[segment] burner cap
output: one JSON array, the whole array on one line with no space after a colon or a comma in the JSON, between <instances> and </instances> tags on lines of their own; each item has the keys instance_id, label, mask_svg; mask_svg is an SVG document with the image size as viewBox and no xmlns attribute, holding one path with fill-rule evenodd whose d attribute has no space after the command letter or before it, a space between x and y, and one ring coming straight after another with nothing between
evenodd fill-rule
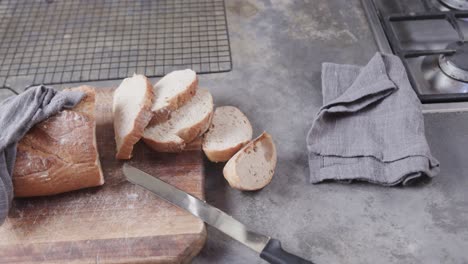
<instances>
[{"instance_id":1,"label":"burner cap","mask_svg":"<svg viewBox=\"0 0 468 264\"><path fill-rule=\"evenodd\" d=\"M468 10L468 1L466 0L439 0L442 4L452 9L459 10Z\"/></svg>"},{"instance_id":2,"label":"burner cap","mask_svg":"<svg viewBox=\"0 0 468 264\"><path fill-rule=\"evenodd\" d=\"M448 45L446 49L452 49L457 51L453 54L449 55L441 55L439 58L439 65L443 72L449 76L457 80L461 81L468 82L468 42L455 42Z\"/></svg>"}]
</instances>

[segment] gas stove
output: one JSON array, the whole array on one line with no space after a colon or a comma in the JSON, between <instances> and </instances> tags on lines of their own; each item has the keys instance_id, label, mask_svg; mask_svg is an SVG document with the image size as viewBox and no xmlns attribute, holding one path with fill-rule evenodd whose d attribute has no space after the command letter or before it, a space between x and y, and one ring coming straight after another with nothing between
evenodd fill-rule
<instances>
[{"instance_id":1,"label":"gas stove","mask_svg":"<svg viewBox=\"0 0 468 264\"><path fill-rule=\"evenodd\" d=\"M401 58L406 68L411 83L423 105L424 112L457 111L468 111L468 40L468 0L362 0L363 5L376 41L379 50L384 53L393 53Z\"/></svg>"}]
</instances>

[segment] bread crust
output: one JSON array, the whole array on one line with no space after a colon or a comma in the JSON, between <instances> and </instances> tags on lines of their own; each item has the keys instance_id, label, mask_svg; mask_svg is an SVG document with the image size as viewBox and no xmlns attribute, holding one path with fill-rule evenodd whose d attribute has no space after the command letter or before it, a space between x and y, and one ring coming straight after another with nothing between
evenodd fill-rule
<instances>
[{"instance_id":1,"label":"bread crust","mask_svg":"<svg viewBox=\"0 0 468 264\"><path fill-rule=\"evenodd\" d=\"M229 160L234 155L244 146L248 143L248 142L249 141L238 144L235 146L222 150L208 150L210 149L203 148L204 152L208 159L212 162L224 162Z\"/></svg>"},{"instance_id":2,"label":"bread crust","mask_svg":"<svg viewBox=\"0 0 468 264\"><path fill-rule=\"evenodd\" d=\"M153 125L164 122L170 119L171 113L179 108L188 102L196 93L198 86L198 76L196 76L195 80L182 92L173 98L168 101L169 104L165 107L157 110L158 111L153 111L153 116L150 122L150 125Z\"/></svg>"},{"instance_id":3,"label":"bread crust","mask_svg":"<svg viewBox=\"0 0 468 264\"><path fill-rule=\"evenodd\" d=\"M169 142L159 142L154 140L150 138L143 137L142 139L144 143L154 150L160 152L170 152L175 153L183 151L185 149L186 143L182 140L178 142L173 141Z\"/></svg>"},{"instance_id":4,"label":"bread crust","mask_svg":"<svg viewBox=\"0 0 468 264\"><path fill-rule=\"evenodd\" d=\"M84 91L86 95L79 104L70 110L64 110L36 125L19 141L17 148L17 156L13 173L13 180L15 197L23 197L52 195L70 191L104 184L104 179L100 165L95 133L96 123L94 114L95 102L95 92L93 88L85 86L81 86L70 90Z\"/></svg>"},{"instance_id":5,"label":"bread crust","mask_svg":"<svg viewBox=\"0 0 468 264\"><path fill-rule=\"evenodd\" d=\"M122 140L122 143L119 149L117 146L116 159L131 159L134 145L140 140L143 134L144 130L147 126L151 119L153 115L151 109L154 97L152 86L149 80L145 76L146 86L146 91L142 108L140 110L135 120L134 125L130 133L125 136ZM117 128L115 128L115 133L117 138Z\"/></svg>"},{"instance_id":6,"label":"bread crust","mask_svg":"<svg viewBox=\"0 0 468 264\"><path fill-rule=\"evenodd\" d=\"M268 133L264 132L261 135L247 144L240 150L228 161L223 169L223 174L225 178L228 182L231 187L243 191L253 191L258 190L263 188L270 183L273 177L276 164L277 158L276 148L271 136ZM246 186L241 183L241 177L246 177L250 175L238 175L236 167L237 163L242 155L246 155L246 153L253 150L255 145L264 140L270 141L272 148L272 154L273 160L270 162L274 163L273 169L273 173L269 174L269 178L267 180L263 185L256 187Z\"/></svg>"}]
</instances>

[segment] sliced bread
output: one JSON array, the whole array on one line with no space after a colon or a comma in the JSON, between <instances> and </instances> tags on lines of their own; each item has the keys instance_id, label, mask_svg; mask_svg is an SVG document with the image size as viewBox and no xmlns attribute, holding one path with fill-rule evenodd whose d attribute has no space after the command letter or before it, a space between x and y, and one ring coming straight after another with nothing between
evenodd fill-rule
<instances>
[{"instance_id":1,"label":"sliced bread","mask_svg":"<svg viewBox=\"0 0 468 264\"><path fill-rule=\"evenodd\" d=\"M166 75L155 84L153 88L153 91L155 95L155 99L152 106L153 116L151 123L152 124L160 123L168 120L170 116L171 112L179 108L192 98L195 94L198 84L198 80L195 71L189 69L174 71Z\"/></svg>"},{"instance_id":2,"label":"sliced bread","mask_svg":"<svg viewBox=\"0 0 468 264\"><path fill-rule=\"evenodd\" d=\"M147 126L152 117L151 107L153 102L153 96L154 98L152 87L148 79L144 76L135 74L133 77L124 79L123 81L115 91L113 98L113 108L114 128L117 152L115 157L118 159L130 159L132 156L133 147L140 139L146 126Z\"/></svg>"},{"instance_id":3,"label":"sliced bread","mask_svg":"<svg viewBox=\"0 0 468 264\"><path fill-rule=\"evenodd\" d=\"M154 125L149 125L145 130L143 136L143 141L156 151L165 152L177 152L183 150L187 144L205 132L209 127L213 111L213 100L211 95L207 89L198 89L194 97L184 105L172 113L170 119L162 123Z\"/></svg>"},{"instance_id":4,"label":"sliced bread","mask_svg":"<svg viewBox=\"0 0 468 264\"><path fill-rule=\"evenodd\" d=\"M246 145L227 162L223 170L224 177L233 188L241 190L251 191L260 189L266 186L271 180L273 176L277 161L277 155L275 145L271 137L268 133L264 132L257 138Z\"/></svg>"},{"instance_id":5,"label":"sliced bread","mask_svg":"<svg viewBox=\"0 0 468 264\"><path fill-rule=\"evenodd\" d=\"M252 126L247 118L238 108L231 106L223 106L215 109L211 125L207 133L205 134L203 142L203 150L210 161L217 162L223 162L229 160L235 153L252 139Z\"/></svg>"}]
</instances>

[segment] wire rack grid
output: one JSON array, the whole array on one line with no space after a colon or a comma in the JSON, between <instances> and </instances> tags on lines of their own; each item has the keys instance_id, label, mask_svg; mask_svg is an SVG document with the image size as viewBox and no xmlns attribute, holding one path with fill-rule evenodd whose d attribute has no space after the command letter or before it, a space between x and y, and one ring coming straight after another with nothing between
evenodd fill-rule
<instances>
[{"instance_id":1,"label":"wire rack grid","mask_svg":"<svg viewBox=\"0 0 468 264\"><path fill-rule=\"evenodd\" d=\"M0 2L0 86L11 87L10 80L19 77L26 80L32 85L108 80L124 78L136 72L151 77L161 76L176 69L190 68L199 73L210 73L231 71L232 63L224 0L98 0L9 0Z\"/></svg>"}]
</instances>

